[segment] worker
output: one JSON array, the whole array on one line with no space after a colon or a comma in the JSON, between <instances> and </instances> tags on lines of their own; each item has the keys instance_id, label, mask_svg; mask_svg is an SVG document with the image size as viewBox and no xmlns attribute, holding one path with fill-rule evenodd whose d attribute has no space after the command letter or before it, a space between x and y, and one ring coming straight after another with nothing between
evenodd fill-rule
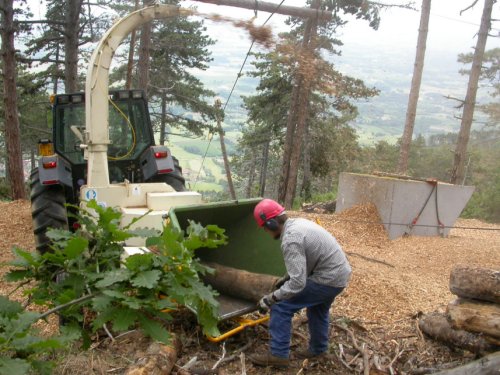
<instances>
[{"instance_id":1,"label":"worker","mask_svg":"<svg viewBox=\"0 0 500 375\"><path fill-rule=\"evenodd\" d=\"M270 311L270 322L269 326L270 340L269 351L264 354L255 354L248 357L255 365L266 366L285 367L289 366L291 330L293 314L307 307L308 326L310 335L308 347L294 353L295 357L301 359L319 357L327 353L329 330L329 310L335 299L347 286L351 273L351 267L342 249L334 237L321 226L309 220L301 218L288 218L284 208L272 199L263 199L254 207L254 217L257 223L261 227L275 239L281 241L281 248L287 273L277 284L276 289L271 293L262 297L258 303L260 311Z\"/></svg>"}]
</instances>

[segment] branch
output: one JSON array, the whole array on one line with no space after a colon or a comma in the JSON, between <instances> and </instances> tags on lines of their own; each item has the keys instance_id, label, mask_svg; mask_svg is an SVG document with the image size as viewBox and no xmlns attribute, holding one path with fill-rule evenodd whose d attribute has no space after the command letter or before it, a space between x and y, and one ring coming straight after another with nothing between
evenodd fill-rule
<instances>
[{"instance_id":1,"label":"branch","mask_svg":"<svg viewBox=\"0 0 500 375\"><path fill-rule=\"evenodd\" d=\"M462 15L462 13L470 9L476 5L478 1L479 0L475 0L471 5L464 9L460 11L460 15Z\"/></svg>"},{"instance_id":2,"label":"branch","mask_svg":"<svg viewBox=\"0 0 500 375\"><path fill-rule=\"evenodd\" d=\"M382 264L390 267L395 268L395 266L391 264L384 261L379 260L374 258L369 257L353 252L347 252L346 250L346 253L350 255L357 256L368 261L369 261Z\"/></svg>"},{"instance_id":3,"label":"branch","mask_svg":"<svg viewBox=\"0 0 500 375\"><path fill-rule=\"evenodd\" d=\"M17 21L17 23L22 24L49 24L60 25L64 26L66 22L47 20L20 20L22 21Z\"/></svg>"},{"instance_id":4,"label":"branch","mask_svg":"<svg viewBox=\"0 0 500 375\"><path fill-rule=\"evenodd\" d=\"M458 108L462 108L465 103L465 100L453 97L449 95L448 96L444 96L444 98L454 100L459 102L460 104L454 108L460 109Z\"/></svg>"},{"instance_id":5,"label":"branch","mask_svg":"<svg viewBox=\"0 0 500 375\"><path fill-rule=\"evenodd\" d=\"M92 298L96 296L98 294L94 293L89 294L91 295L86 295L79 298L66 303L49 310L43 314L38 317L38 319L42 319L65 308L81 302L83 302Z\"/></svg>"},{"instance_id":6,"label":"branch","mask_svg":"<svg viewBox=\"0 0 500 375\"><path fill-rule=\"evenodd\" d=\"M419 11L413 6L414 4L414 2L409 2L405 4L388 4L370 1L370 5L375 5L384 8L399 8L408 9L416 11Z\"/></svg>"}]
</instances>

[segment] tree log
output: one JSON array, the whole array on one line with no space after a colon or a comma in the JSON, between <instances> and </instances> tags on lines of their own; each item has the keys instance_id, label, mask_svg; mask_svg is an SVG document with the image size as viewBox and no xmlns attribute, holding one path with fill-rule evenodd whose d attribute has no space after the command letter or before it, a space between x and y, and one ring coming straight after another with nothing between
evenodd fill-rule
<instances>
[{"instance_id":1,"label":"tree log","mask_svg":"<svg viewBox=\"0 0 500 375\"><path fill-rule=\"evenodd\" d=\"M445 314L434 312L436 313L425 314L419 321L419 328L430 337L449 346L464 349L476 354L482 354L494 351L497 347L480 336L476 334L462 330L455 329L452 327Z\"/></svg>"},{"instance_id":2,"label":"tree log","mask_svg":"<svg viewBox=\"0 0 500 375\"><path fill-rule=\"evenodd\" d=\"M496 270L477 267L472 267L461 265L453 268L450 275L450 291L460 297L476 299L498 303L500 303L500 270Z\"/></svg>"},{"instance_id":3,"label":"tree log","mask_svg":"<svg viewBox=\"0 0 500 375\"><path fill-rule=\"evenodd\" d=\"M436 373L433 375L498 375L500 367L500 352L495 352L477 360L456 368L442 371Z\"/></svg>"},{"instance_id":4,"label":"tree log","mask_svg":"<svg viewBox=\"0 0 500 375\"><path fill-rule=\"evenodd\" d=\"M162 344L154 341L148 348L145 353L143 352L141 356L135 360L135 363L127 368L124 373L126 375L142 375L161 374L166 375L170 374L177 360L181 347L181 343L179 339L176 335L172 335L171 342L169 345Z\"/></svg>"},{"instance_id":5,"label":"tree log","mask_svg":"<svg viewBox=\"0 0 500 375\"><path fill-rule=\"evenodd\" d=\"M225 295L243 299L254 302L258 301L265 295L273 291L276 283L279 278L271 275L254 273L234 268L227 267L214 263L204 263L208 266L215 269L214 275L203 275L204 282L210 285L220 293Z\"/></svg>"},{"instance_id":6,"label":"tree log","mask_svg":"<svg viewBox=\"0 0 500 375\"><path fill-rule=\"evenodd\" d=\"M448 305L448 312L451 322L454 327L466 330L471 332L482 333L500 339L500 305L486 302L481 302L459 298Z\"/></svg>"}]
</instances>

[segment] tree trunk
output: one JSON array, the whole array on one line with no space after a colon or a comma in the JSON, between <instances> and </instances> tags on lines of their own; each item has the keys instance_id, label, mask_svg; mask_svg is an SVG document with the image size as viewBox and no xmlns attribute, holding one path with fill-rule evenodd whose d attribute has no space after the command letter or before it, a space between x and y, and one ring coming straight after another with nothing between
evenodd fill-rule
<instances>
[{"instance_id":1,"label":"tree trunk","mask_svg":"<svg viewBox=\"0 0 500 375\"><path fill-rule=\"evenodd\" d=\"M410 93L409 97L404 130L401 142L398 169L398 173L403 174L407 172L408 166L409 152L411 144L415 121L417 106L423 71L429 20L430 16L431 0L422 0L422 6L419 31L415 61Z\"/></svg>"},{"instance_id":2,"label":"tree trunk","mask_svg":"<svg viewBox=\"0 0 500 375\"><path fill-rule=\"evenodd\" d=\"M476 96L481 69L488 33L491 27L491 17L494 0L485 0L479 32L472 63L469 79L467 91L464 104L460 130L457 143L454 154L454 162L451 175L451 183L456 184L463 184L465 181L465 162L467 149L476 101Z\"/></svg>"},{"instance_id":3,"label":"tree trunk","mask_svg":"<svg viewBox=\"0 0 500 375\"><path fill-rule=\"evenodd\" d=\"M282 203L284 202L286 194L286 187L289 179L290 157L296 126L296 107L299 95L300 87L302 87L302 78L300 75L295 78L296 81L292 89L289 112L288 113L287 124L282 161L282 170L279 181L278 190L278 201ZM309 30L306 23L306 30L304 33L304 37L302 45L304 49L304 42L306 38L306 33ZM309 34L307 34L307 41L309 38Z\"/></svg>"},{"instance_id":4,"label":"tree trunk","mask_svg":"<svg viewBox=\"0 0 500 375\"><path fill-rule=\"evenodd\" d=\"M448 304L448 312L451 322L454 327L466 330L472 332L480 333L491 336L496 339L500 339L500 305L489 303L470 300L460 298Z\"/></svg>"},{"instance_id":5,"label":"tree trunk","mask_svg":"<svg viewBox=\"0 0 500 375\"><path fill-rule=\"evenodd\" d=\"M131 89L132 85L133 68L134 62L134 56L136 40L136 29L135 29L133 30L132 30L130 39L129 48L127 67L127 71L125 88L127 89ZM137 10L139 7L139 1L135 0L135 3L134 10Z\"/></svg>"},{"instance_id":6,"label":"tree trunk","mask_svg":"<svg viewBox=\"0 0 500 375\"><path fill-rule=\"evenodd\" d=\"M227 180L230 193L232 199L236 201L236 196L233 184L227 153L224 140L224 132L222 128L221 120L218 114L217 121L219 136L223 158L226 175ZM221 107L221 103L218 98L216 101L216 107L219 111Z\"/></svg>"},{"instance_id":7,"label":"tree trunk","mask_svg":"<svg viewBox=\"0 0 500 375\"><path fill-rule=\"evenodd\" d=\"M269 162L269 155L270 141L266 141L264 145L263 155L261 167L260 180L260 196L263 197L265 196L266 186L267 177L267 173Z\"/></svg>"},{"instance_id":8,"label":"tree trunk","mask_svg":"<svg viewBox=\"0 0 500 375\"><path fill-rule=\"evenodd\" d=\"M16 64L14 39L15 33L14 17L13 0L1 0L0 5L2 17L1 21L2 25L1 32L2 47L1 51L3 63L3 92L8 94L3 96L5 117L5 140L7 159L7 166L6 171L10 181L11 193L12 199L26 199L26 193L24 183L24 176L20 132L20 126L18 114L17 103Z\"/></svg>"},{"instance_id":9,"label":"tree trunk","mask_svg":"<svg viewBox=\"0 0 500 375\"><path fill-rule=\"evenodd\" d=\"M224 266L214 263L206 263L207 266L215 269L214 275L205 275L203 278L205 282L210 285L220 293L229 296L255 302L259 301L263 296L273 291L275 285L279 278L275 276L263 274L254 273L234 268Z\"/></svg>"},{"instance_id":10,"label":"tree trunk","mask_svg":"<svg viewBox=\"0 0 500 375\"><path fill-rule=\"evenodd\" d=\"M462 330L455 329L453 328L445 315L440 313L431 313L423 316L418 323L421 330L430 337L451 347L456 347L467 350L473 353L478 354L490 352L496 347L487 341L480 335L475 334Z\"/></svg>"},{"instance_id":11,"label":"tree trunk","mask_svg":"<svg viewBox=\"0 0 500 375\"><path fill-rule=\"evenodd\" d=\"M283 160L282 175L280 181L278 200L283 203L286 209L290 209L293 204L293 200L295 196L299 164L301 152L302 140L306 119L307 121L309 98L311 87L311 79L303 76L301 67L299 67L298 78L292 92L292 99L290 105L289 117L287 123L287 128ZM306 22L302 44L303 51L312 54L315 48L314 41L316 34L317 20L309 18ZM314 0L310 7L316 9L319 7L319 0ZM298 64L304 64L301 60Z\"/></svg>"},{"instance_id":12,"label":"tree trunk","mask_svg":"<svg viewBox=\"0 0 500 375\"><path fill-rule=\"evenodd\" d=\"M250 199L252 195L254 180L255 182L256 166L257 160L255 152L251 152L250 159L250 163L248 171L248 177L247 184L245 192L245 197Z\"/></svg>"},{"instance_id":13,"label":"tree trunk","mask_svg":"<svg viewBox=\"0 0 500 375\"><path fill-rule=\"evenodd\" d=\"M151 42L152 26L152 22L148 22L143 25L141 29L140 44L138 62L138 88L144 90L147 99L148 95L149 76L150 60L150 50ZM143 4L145 7L153 4L152 0L143 0Z\"/></svg>"},{"instance_id":14,"label":"tree trunk","mask_svg":"<svg viewBox=\"0 0 500 375\"><path fill-rule=\"evenodd\" d=\"M166 90L162 89L161 92L161 111L160 132L160 138L159 142L161 146L165 144L166 134L166 119L167 99Z\"/></svg>"},{"instance_id":15,"label":"tree trunk","mask_svg":"<svg viewBox=\"0 0 500 375\"><path fill-rule=\"evenodd\" d=\"M478 360L472 362L466 365L455 368L434 373L434 375L498 375L500 366L500 352L496 352L486 356Z\"/></svg>"},{"instance_id":16,"label":"tree trunk","mask_svg":"<svg viewBox=\"0 0 500 375\"><path fill-rule=\"evenodd\" d=\"M312 175L311 172L310 159L311 161L310 154L310 139L309 126L307 123L305 133L304 142L304 146L303 169L303 180L301 190L304 201L308 201L312 199L311 183L311 179Z\"/></svg>"},{"instance_id":17,"label":"tree trunk","mask_svg":"<svg viewBox=\"0 0 500 375\"><path fill-rule=\"evenodd\" d=\"M311 91L311 85L312 77L303 77L303 84L299 94L297 114L297 122L290 157L290 164L288 178L288 182L286 185L286 193L284 203L285 208L291 209L293 205L293 201L295 197L297 185L297 180L299 169L303 140L305 132L306 122L309 116L309 99ZM311 20L312 23L310 40L306 50L312 55L315 49L316 30L317 24L316 20ZM315 0L311 5L316 8L319 6L319 1Z\"/></svg>"},{"instance_id":18,"label":"tree trunk","mask_svg":"<svg viewBox=\"0 0 500 375\"><path fill-rule=\"evenodd\" d=\"M476 267L462 266L455 266L452 270L450 276L450 291L460 297L482 300L500 304L500 271Z\"/></svg>"},{"instance_id":19,"label":"tree trunk","mask_svg":"<svg viewBox=\"0 0 500 375\"><path fill-rule=\"evenodd\" d=\"M82 0L70 0L67 2L66 15L66 22L64 35L65 43L65 89L66 93L73 93L78 91L78 56L79 34L80 27L79 22L80 14L82 6Z\"/></svg>"}]
</instances>

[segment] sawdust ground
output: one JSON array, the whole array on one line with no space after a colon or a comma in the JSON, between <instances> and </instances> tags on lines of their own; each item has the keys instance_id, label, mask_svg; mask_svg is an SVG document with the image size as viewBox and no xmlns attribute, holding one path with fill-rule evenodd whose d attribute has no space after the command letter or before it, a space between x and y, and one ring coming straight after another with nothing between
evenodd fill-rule
<instances>
[{"instance_id":1,"label":"sawdust ground","mask_svg":"<svg viewBox=\"0 0 500 375\"><path fill-rule=\"evenodd\" d=\"M371 355L380 359L387 369L387 362L392 360L391 366L403 373L411 373L411 368L439 366L446 363L457 364L471 359L470 353L451 350L428 339L422 338L415 325L419 313L443 310L454 297L448 290L449 271L457 264L477 265L500 270L500 225L487 224L476 220L458 220L456 226L496 229L491 231L458 229L452 229L448 238L430 237L407 237L389 241L374 207L369 205L356 207L339 214L289 212L290 216L301 216L318 222L335 236L346 252L353 268L353 276L349 287L336 301L332 310L332 348L338 348L342 342L347 352L350 336L341 328L347 325L370 350ZM141 340L131 340L125 336L113 343L104 339L97 342L93 349L84 353L75 353L59 359L58 374L120 374L125 365L131 361L130 347L139 348ZM16 246L30 250L34 248L29 201L0 202L0 263L12 259L11 247ZM188 323L183 319L173 323L171 328L182 337L183 349L179 355L178 366L183 365L195 356L197 363L209 368L221 357L222 345L209 343L204 339L194 321ZM264 349L268 333L265 326L257 326L225 342L226 353L243 348L249 353ZM312 374L335 374L354 373L360 360L353 355L349 370L335 356L322 363L308 364L302 371ZM219 374L241 373L244 365L248 374L274 374L297 373L304 366L297 362L291 369L280 372L275 370L255 368L250 363L237 359L219 367ZM307 328L303 315L298 315L294 321L295 332L293 340L294 347L304 345L307 341ZM5 295L12 291L13 286L1 281L0 294ZM47 333L54 332L56 324L52 321L41 329ZM21 293L17 292L14 296L22 299Z\"/></svg>"}]
</instances>

